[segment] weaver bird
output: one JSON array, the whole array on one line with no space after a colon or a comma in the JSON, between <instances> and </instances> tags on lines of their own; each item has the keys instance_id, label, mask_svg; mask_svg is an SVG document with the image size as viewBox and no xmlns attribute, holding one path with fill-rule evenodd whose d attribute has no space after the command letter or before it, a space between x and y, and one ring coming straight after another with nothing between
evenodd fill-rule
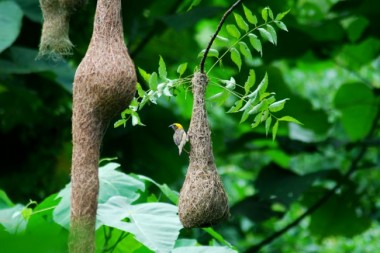
<instances>
[{"instance_id":1,"label":"weaver bird","mask_svg":"<svg viewBox=\"0 0 380 253\"><path fill-rule=\"evenodd\" d=\"M188 136L182 125L178 123L174 123L168 127L171 127L174 131L173 138L174 142L178 147L179 151L179 155L181 155L183 148L188 140L189 142Z\"/></svg>"}]
</instances>

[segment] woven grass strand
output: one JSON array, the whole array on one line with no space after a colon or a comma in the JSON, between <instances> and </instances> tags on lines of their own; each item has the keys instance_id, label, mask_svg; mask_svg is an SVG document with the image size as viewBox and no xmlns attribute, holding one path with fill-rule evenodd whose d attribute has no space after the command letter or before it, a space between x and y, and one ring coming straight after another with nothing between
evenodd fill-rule
<instances>
[{"instance_id":1,"label":"woven grass strand","mask_svg":"<svg viewBox=\"0 0 380 253\"><path fill-rule=\"evenodd\" d=\"M130 58L124 41L121 14L121 0L98 0L95 16L93 32L89 47L75 74L73 90L73 111L72 124L73 148L71 182L72 182L71 209L71 223L69 243L69 249L71 253L92 253L95 249L95 226L98 194L99 188L98 167L100 148L104 134L111 118L127 107L134 96L136 89L136 76L134 64Z\"/></svg>"},{"instance_id":2,"label":"woven grass strand","mask_svg":"<svg viewBox=\"0 0 380 253\"><path fill-rule=\"evenodd\" d=\"M180 192L179 203L179 215L182 225L187 228L202 227L206 227L214 225L228 218L229 214L228 198L215 165L212 148L210 128L208 122L205 104L205 91L208 80L206 75L201 73L195 73L194 77L192 80L194 98L192 116L188 133L190 138L190 143L191 147L190 154L190 162L185 180Z\"/></svg>"}]
</instances>

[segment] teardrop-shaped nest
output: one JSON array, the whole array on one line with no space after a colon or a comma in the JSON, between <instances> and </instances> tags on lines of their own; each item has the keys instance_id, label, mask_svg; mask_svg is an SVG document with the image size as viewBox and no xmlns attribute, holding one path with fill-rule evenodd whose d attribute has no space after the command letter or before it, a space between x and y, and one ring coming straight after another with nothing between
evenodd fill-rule
<instances>
[{"instance_id":1,"label":"teardrop-shaped nest","mask_svg":"<svg viewBox=\"0 0 380 253\"><path fill-rule=\"evenodd\" d=\"M191 168L191 164L190 169L187 174L185 181L180 193L179 208L179 216L183 226L187 228L200 227L207 227L212 226L228 218L229 216L229 211L228 200L223 185L217 172L215 166L205 169Z\"/></svg>"},{"instance_id":2,"label":"teardrop-shaped nest","mask_svg":"<svg viewBox=\"0 0 380 253\"><path fill-rule=\"evenodd\" d=\"M194 99L192 116L188 133L191 147L190 154L190 162L184 184L180 192L179 203L179 216L183 226L188 228L213 226L229 217L229 209L227 196L214 162L211 139L211 132L208 122L205 104L205 90L208 80L206 75L201 73L195 73L193 80L192 80Z\"/></svg>"}]
</instances>

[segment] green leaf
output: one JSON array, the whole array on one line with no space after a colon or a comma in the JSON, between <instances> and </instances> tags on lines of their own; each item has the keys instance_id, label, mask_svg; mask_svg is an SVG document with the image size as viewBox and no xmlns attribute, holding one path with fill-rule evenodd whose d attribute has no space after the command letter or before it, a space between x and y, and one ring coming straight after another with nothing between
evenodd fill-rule
<instances>
[{"instance_id":1,"label":"green leaf","mask_svg":"<svg viewBox=\"0 0 380 253\"><path fill-rule=\"evenodd\" d=\"M249 10L244 4L243 7L244 13L249 23L250 23L256 26L257 22L257 20L256 16L252 14L251 10Z\"/></svg>"},{"instance_id":2,"label":"green leaf","mask_svg":"<svg viewBox=\"0 0 380 253\"><path fill-rule=\"evenodd\" d=\"M272 103L269 107L269 110L272 112L277 112L283 109L286 101L290 99L288 98Z\"/></svg>"},{"instance_id":3,"label":"green leaf","mask_svg":"<svg viewBox=\"0 0 380 253\"><path fill-rule=\"evenodd\" d=\"M242 62L240 53L239 53L237 49L233 47L233 48L230 49L231 56L231 60L236 64L240 72L241 68Z\"/></svg>"},{"instance_id":4,"label":"green leaf","mask_svg":"<svg viewBox=\"0 0 380 253\"><path fill-rule=\"evenodd\" d=\"M181 76L183 75L187 68L187 63L183 63L179 65L177 69L177 73Z\"/></svg>"},{"instance_id":5,"label":"green leaf","mask_svg":"<svg viewBox=\"0 0 380 253\"><path fill-rule=\"evenodd\" d=\"M361 16L348 16L348 17L342 20L341 22L343 27L344 27L351 42L353 42L357 41L361 37L363 33L370 23L368 19Z\"/></svg>"},{"instance_id":6,"label":"green leaf","mask_svg":"<svg viewBox=\"0 0 380 253\"><path fill-rule=\"evenodd\" d=\"M279 21L283 19L290 11L290 9L286 11L278 14L277 15L275 19L277 21Z\"/></svg>"},{"instance_id":7,"label":"green leaf","mask_svg":"<svg viewBox=\"0 0 380 253\"><path fill-rule=\"evenodd\" d=\"M244 86L245 94L248 94L250 90L254 85L256 81L256 75L254 70L252 69L250 69L249 74L247 81L246 81Z\"/></svg>"},{"instance_id":8,"label":"green leaf","mask_svg":"<svg viewBox=\"0 0 380 253\"><path fill-rule=\"evenodd\" d=\"M261 36L265 39L269 41L273 44L275 44L271 34L265 29L263 28L258 28L259 31Z\"/></svg>"},{"instance_id":9,"label":"green leaf","mask_svg":"<svg viewBox=\"0 0 380 253\"><path fill-rule=\"evenodd\" d=\"M166 80L167 78L167 72L166 65L162 57L160 55L159 65L158 74L159 72L159 77L162 79Z\"/></svg>"},{"instance_id":10,"label":"green leaf","mask_svg":"<svg viewBox=\"0 0 380 253\"><path fill-rule=\"evenodd\" d=\"M138 66L138 71L142 77L145 82L149 84L151 76L149 73L148 73L143 69L139 67Z\"/></svg>"},{"instance_id":11,"label":"green leaf","mask_svg":"<svg viewBox=\"0 0 380 253\"><path fill-rule=\"evenodd\" d=\"M230 42L228 38L220 36L221 35L217 35L216 39L220 41L226 45L229 45Z\"/></svg>"},{"instance_id":12,"label":"green leaf","mask_svg":"<svg viewBox=\"0 0 380 253\"><path fill-rule=\"evenodd\" d=\"M131 114L132 118L132 125L134 126L138 125L142 126L146 126L141 122L141 120L138 113L134 111L133 110Z\"/></svg>"},{"instance_id":13,"label":"green leaf","mask_svg":"<svg viewBox=\"0 0 380 253\"><path fill-rule=\"evenodd\" d=\"M265 124L266 136L268 136L269 130L272 122L272 118L270 115L266 120Z\"/></svg>"},{"instance_id":14,"label":"green leaf","mask_svg":"<svg viewBox=\"0 0 380 253\"><path fill-rule=\"evenodd\" d=\"M281 21L274 21L274 22L279 29L286 31L288 31L288 30L285 24Z\"/></svg>"},{"instance_id":15,"label":"green leaf","mask_svg":"<svg viewBox=\"0 0 380 253\"><path fill-rule=\"evenodd\" d=\"M262 80L258 86L257 90L258 90L260 96L265 93L268 86L268 76L266 72Z\"/></svg>"},{"instance_id":16,"label":"green leaf","mask_svg":"<svg viewBox=\"0 0 380 253\"><path fill-rule=\"evenodd\" d=\"M24 210L25 206L19 204L16 205L8 208L0 209L0 224L4 227L5 231L11 234L19 234L25 231L26 226L27 222L22 215L22 211Z\"/></svg>"},{"instance_id":17,"label":"green leaf","mask_svg":"<svg viewBox=\"0 0 380 253\"><path fill-rule=\"evenodd\" d=\"M99 188L98 203L104 203L109 200L112 196L116 196L118 195L123 196L131 202L135 201L139 197L141 192L145 190L145 185L140 181L130 176L116 170L120 165L116 163L109 163L99 168ZM69 229L70 221L70 204L71 186L71 182L57 194L57 198L61 198L60 202L53 212L53 217L54 221L62 226L67 229ZM97 227L101 226L97 223Z\"/></svg>"},{"instance_id":18,"label":"green leaf","mask_svg":"<svg viewBox=\"0 0 380 253\"><path fill-rule=\"evenodd\" d=\"M210 48L208 53L207 57L214 57L218 58L219 56L219 51L215 49ZM202 57L204 55L205 51L205 49L203 49L198 55L198 57Z\"/></svg>"},{"instance_id":19,"label":"green leaf","mask_svg":"<svg viewBox=\"0 0 380 253\"><path fill-rule=\"evenodd\" d=\"M237 14L238 13L234 13L235 20L239 28L245 31L246 32L248 32L249 28L248 24L245 22L241 15Z\"/></svg>"},{"instance_id":20,"label":"green leaf","mask_svg":"<svg viewBox=\"0 0 380 253\"><path fill-rule=\"evenodd\" d=\"M207 227L209 228L202 228L202 230L206 232L219 242L221 244L226 246L231 249L236 250L236 247L235 247L223 238L223 236L217 232L211 227ZM204 251L207 252L209 251Z\"/></svg>"},{"instance_id":21,"label":"green leaf","mask_svg":"<svg viewBox=\"0 0 380 253\"><path fill-rule=\"evenodd\" d=\"M17 38L21 30L23 13L21 9L18 4L12 1L4 1L0 3L0 28L1 26L0 33L0 53L13 44L13 43Z\"/></svg>"},{"instance_id":22,"label":"green leaf","mask_svg":"<svg viewBox=\"0 0 380 253\"><path fill-rule=\"evenodd\" d=\"M341 120L343 128L346 133L352 141L356 141L361 139L365 137L370 130L372 125L375 118L376 113L379 108L376 104L376 98L374 95L372 90L368 86L363 83L346 83L341 86L337 92L334 99L334 104L336 108L340 111L341 115Z\"/></svg>"},{"instance_id":23,"label":"green leaf","mask_svg":"<svg viewBox=\"0 0 380 253\"><path fill-rule=\"evenodd\" d=\"M236 101L234 105L234 107L233 105L227 113L235 113L239 111L239 110L242 106L244 101L242 99L237 101Z\"/></svg>"},{"instance_id":24,"label":"green leaf","mask_svg":"<svg viewBox=\"0 0 380 253\"><path fill-rule=\"evenodd\" d=\"M140 98L143 98L144 97L146 93L145 92L142 88L141 84L137 82L136 87L137 93Z\"/></svg>"},{"instance_id":25,"label":"green leaf","mask_svg":"<svg viewBox=\"0 0 380 253\"><path fill-rule=\"evenodd\" d=\"M244 111L241 118L240 123L240 124L244 122L248 119L249 115L249 110L247 109L245 110Z\"/></svg>"},{"instance_id":26,"label":"green leaf","mask_svg":"<svg viewBox=\"0 0 380 253\"><path fill-rule=\"evenodd\" d=\"M262 116L263 116L263 113L261 112L259 113L258 113L254 119L254 121L251 125L251 128L255 128L260 124Z\"/></svg>"},{"instance_id":27,"label":"green leaf","mask_svg":"<svg viewBox=\"0 0 380 253\"><path fill-rule=\"evenodd\" d=\"M273 21L274 17L272 10L268 7L266 7L268 12L269 17L270 17Z\"/></svg>"},{"instance_id":28,"label":"green leaf","mask_svg":"<svg viewBox=\"0 0 380 253\"><path fill-rule=\"evenodd\" d=\"M296 123L302 125L303 125L301 122L294 118L290 116L284 116L280 118L279 117L278 121L284 121Z\"/></svg>"},{"instance_id":29,"label":"green leaf","mask_svg":"<svg viewBox=\"0 0 380 253\"><path fill-rule=\"evenodd\" d=\"M275 30L271 25L267 24L266 27L268 29L266 29L270 34L273 40L273 44L276 45L277 43L277 35Z\"/></svg>"},{"instance_id":30,"label":"green leaf","mask_svg":"<svg viewBox=\"0 0 380 253\"><path fill-rule=\"evenodd\" d=\"M113 196L105 203L99 205L97 218L101 223L121 230L133 234L137 240L155 252L170 252L173 248L176 240L182 227L178 215L178 207L174 205L166 203L147 203L132 205L130 199L123 196ZM128 218L129 222L123 221Z\"/></svg>"},{"instance_id":31,"label":"green leaf","mask_svg":"<svg viewBox=\"0 0 380 253\"><path fill-rule=\"evenodd\" d=\"M263 9L261 13L262 17L266 24L267 21L268 15L268 8L266 7L264 8Z\"/></svg>"},{"instance_id":32,"label":"green leaf","mask_svg":"<svg viewBox=\"0 0 380 253\"><path fill-rule=\"evenodd\" d=\"M236 26L232 24L228 24L226 27L228 33L232 36L238 39L240 38L241 34L237 27Z\"/></svg>"},{"instance_id":33,"label":"green leaf","mask_svg":"<svg viewBox=\"0 0 380 253\"><path fill-rule=\"evenodd\" d=\"M259 52L262 57L262 46L261 42L257 37L257 36L251 33L247 36L249 36L249 39L252 46L255 50Z\"/></svg>"},{"instance_id":34,"label":"green leaf","mask_svg":"<svg viewBox=\"0 0 380 253\"><path fill-rule=\"evenodd\" d=\"M277 133L279 124L279 122L277 119L274 125L273 124L272 133L272 140L274 141L276 138Z\"/></svg>"},{"instance_id":35,"label":"green leaf","mask_svg":"<svg viewBox=\"0 0 380 253\"><path fill-rule=\"evenodd\" d=\"M239 47L240 51L243 55L245 57L248 59L252 59L252 55L250 50L246 43L242 41L239 42Z\"/></svg>"},{"instance_id":36,"label":"green leaf","mask_svg":"<svg viewBox=\"0 0 380 253\"><path fill-rule=\"evenodd\" d=\"M124 126L125 128L127 121L126 119L125 119L121 119L117 120L114 124L114 128L119 128L117 127Z\"/></svg>"},{"instance_id":37,"label":"green leaf","mask_svg":"<svg viewBox=\"0 0 380 253\"><path fill-rule=\"evenodd\" d=\"M150 89L154 91L157 90L158 82L158 77L156 72L154 72L150 75L149 84Z\"/></svg>"},{"instance_id":38,"label":"green leaf","mask_svg":"<svg viewBox=\"0 0 380 253\"><path fill-rule=\"evenodd\" d=\"M158 184L157 182L150 178L142 175L137 175L138 177L139 178L143 180L148 181L156 185L168 198L171 201L175 204L178 204L179 194L179 193L171 189L165 184Z\"/></svg>"}]
</instances>

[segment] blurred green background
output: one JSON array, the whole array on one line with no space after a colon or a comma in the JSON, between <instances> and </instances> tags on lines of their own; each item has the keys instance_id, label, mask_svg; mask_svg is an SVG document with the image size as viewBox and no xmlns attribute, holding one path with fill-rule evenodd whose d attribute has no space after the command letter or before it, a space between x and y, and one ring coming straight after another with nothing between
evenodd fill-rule
<instances>
[{"instance_id":1,"label":"blurred green background","mask_svg":"<svg viewBox=\"0 0 380 253\"><path fill-rule=\"evenodd\" d=\"M262 252L374 252L380 247L380 150L379 133L371 130L378 128L378 112L380 93L380 30L378 26L380 11L380 2L367 0L286 0L258 0L244 2L258 17L264 7L268 6L276 13L291 10L283 20L290 32L278 31L278 46L263 43L263 57L253 51L252 59L246 60L239 74L227 56L223 61L223 66L212 71L209 76L227 79L233 76L238 83L244 83L250 69L255 69L259 81L267 71L269 78L269 90L275 92L277 98L290 98L282 114L296 117L304 125L280 124L276 141L266 136L264 127L251 129L250 122L239 124L241 115L225 113L229 108L207 102L216 163L229 196L232 219L216 227L219 232L242 252L253 250L253 246L298 217L330 189L343 180L343 186L309 216L264 248ZM72 86L75 70L85 53L91 36L93 16L96 2L91 0L85 9L71 19L70 38L75 46L73 55L62 61L36 60L42 25L42 15L37 0L0 1L0 145L0 189L4 190L13 202L25 204L31 199L40 201L63 188L70 181L71 147L71 112ZM188 62L188 73L197 68L200 60L198 54L206 45L224 12L235 1L221 0L200 1L198 5L186 12L190 1L169 0L165 1L142 0L138 1L122 1L126 43L135 65L149 72L156 71L160 54L165 60L169 74L174 73L180 63ZM189 160L185 155L179 157L172 139L172 131L168 126L174 122L181 122L187 129L191 114L191 96L185 87L173 98L160 100L158 105L148 105L139 113L144 126L109 128L101 150L101 157L116 157L125 172L145 175L178 191L182 185ZM355 171L349 179L343 175L353 166ZM139 81L145 89L146 84L139 75ZM208 93L212 94L214 87L210 83ZM208 61L206 69L211 66L212 61ZM242 7L236 10L242 14ZM227 100L230 106L235 102Z\"/></svg>"}]
</instances>

